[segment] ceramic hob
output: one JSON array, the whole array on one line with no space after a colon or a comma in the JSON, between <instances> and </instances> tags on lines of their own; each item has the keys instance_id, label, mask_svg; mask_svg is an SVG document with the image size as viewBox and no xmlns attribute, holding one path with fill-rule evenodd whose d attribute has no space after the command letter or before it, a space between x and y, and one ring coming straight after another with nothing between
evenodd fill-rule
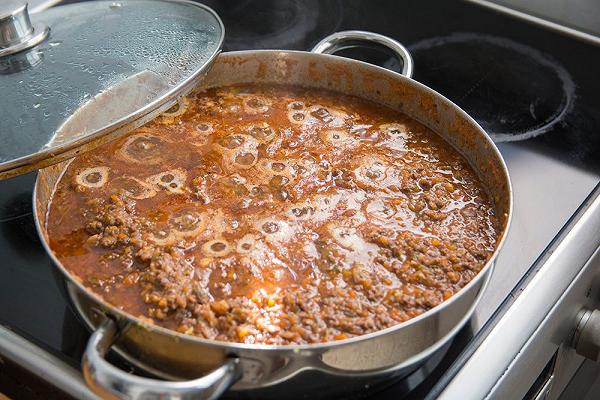
<instances>
[{"instance_id":1,"label":"ceramic hob","mask_svg":"<svg viewBox=\"0 0 600 400\"><path fill-rule=\"evenodd\" d=\"M336 31L355 29L377 32L394 38L406 46L414 57L415 68L414 79L431 87L458 104L481 124L496 142L508 166L514 193L514 213L512 225L488 287L470 322L458 335L443 358L405 379L359 390L353 397L379 399L436 397L460 370L498 318L509 308L519 289L533 272L537 261L544 258L556 237L562 233L598 192L600 177L600 82L600 52L596 43L538 25L469 1L438 1L294 0L216 0L203 2L219 14L227 31L223 51L262 48L308 50L324 37ZM84 392L78 365L89 333L70 308L62 293L51 261L45 254L34 227L31 204L35 172L0 183L0 324L18 336L22 351L50 357L56 368L50 375L69 377L66 384L53 377L56 386L77 397ZM44 384L33 388L18 379L26 374L41 375L32 364L24 362L18 367L0 363L0 390L36 398L60 397L64 394ZM352 49L341 54L358 58L397 70L401 67L396 61L374 50Z\"/></svg>"}]
</instances>

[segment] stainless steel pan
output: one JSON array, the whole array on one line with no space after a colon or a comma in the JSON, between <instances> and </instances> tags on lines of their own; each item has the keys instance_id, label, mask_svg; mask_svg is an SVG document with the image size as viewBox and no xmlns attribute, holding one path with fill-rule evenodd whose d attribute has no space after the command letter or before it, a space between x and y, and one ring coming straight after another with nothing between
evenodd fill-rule
<instances>
[{"instance_id":1,"label":"stainless steel pan","mask_svg":"<svg viewBox=\"0 0 600 400\"><path fill-rule=\"evenodd\" d=\"M498 150L483 129L460 108L433 90L411 79L412 61L406 49L394 40L373 33L350 31L335 34L323 40L311 52L266 50L231 52L220 54L201 83L202 88L250 82L291 84L327 89L368 99L401 111L430 127L461 152L476 170L493 199L502 228L496 251L478 276L453 297L431 310L402 324L370 334L339 341L319 344L274 346L220 342L182 334L146 323L105 302L66 270L49 248L46 227L46 217L53 188L68 164L66 161L40 171L34 194L34 208L37 227L44 246L64 278L69 296L79 313L93 331L83 359L83 369L87 383L102 396L152 399L165 398L216 398L227 388L234 391L253 390L286 386L300 372L309 370L317 376L310 384L293 390L314 395L334 381L339 385L351 387L362 379L380 379L401 375L413 370L446 345L470 317L492 272L493 265L509 225L512 206L511 185L506 167ZM385 46L403 61L403 75L370 64L326 54L358 44L369 45L374 43ZM129 361L159 377L178 380L177 382L137 377L120 370L106 361L103 357L111 346Z\"/></svg>"}]
</instances>

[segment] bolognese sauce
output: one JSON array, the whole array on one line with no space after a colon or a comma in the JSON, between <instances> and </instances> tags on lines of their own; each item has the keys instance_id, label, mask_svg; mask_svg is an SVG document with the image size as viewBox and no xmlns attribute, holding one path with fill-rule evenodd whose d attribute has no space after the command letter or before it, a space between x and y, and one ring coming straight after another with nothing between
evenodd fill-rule
<instances>
[{"instance_id":1,"label":"bolognese sauce","mask_svg":"<svg viewBox=\"0 0 600 400\"><path fill-rule=\"evenodd\" d=\"M457 151L425 126L403 114L364 100L327 91L297 87L248 85L214 88L191 94L155 120L119 140L73 159L58 183L53 196L47 225L51 249L64 265L81 282L112 305L149 322L188 334L214 340L269 344L315 343L343 339L372 332L406 321L449 299L478 274L494 251L498 235L498 223L492 203L473 169Z\"/></svg>"}]
</instances>

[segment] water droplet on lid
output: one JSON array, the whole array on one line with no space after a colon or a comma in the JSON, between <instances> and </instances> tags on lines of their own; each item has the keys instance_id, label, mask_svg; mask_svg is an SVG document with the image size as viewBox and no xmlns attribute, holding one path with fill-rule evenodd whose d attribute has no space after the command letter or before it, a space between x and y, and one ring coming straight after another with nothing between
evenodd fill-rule
<instances>
[{"instance_id":1,"label":"water droplet on lid","mask_svg":"<svg viewBox=\"0 0 600 400\"><path fill-rule=\"evenodd\" d=\"M112 9L114 9L122 7L122 4L118 2L115 2L111 3L109 7Z\"/></svg>"},{"instance_id":2,"label":"water droplet on lid","mask_svg":"<svg viewBox=\"0 0 600 400\"><path fill-rule=\"evenodd\" d=\"M62 45L62 41L58 40L57 41L53 41L49 42L49 44L51 47L55 47L60 45L61 43Z\"/></svg>"},{"instance_id":3,"label":"water droplet on lid","mask_svg":"<svg viewBox=\"0 0 600 400\"><path fill-rule=\"evenodd\" d=\"M38 108L42 105L39 103L35 103L34 105L33 103L33 108L37 109Z\"/></svg>"}]
</instances>

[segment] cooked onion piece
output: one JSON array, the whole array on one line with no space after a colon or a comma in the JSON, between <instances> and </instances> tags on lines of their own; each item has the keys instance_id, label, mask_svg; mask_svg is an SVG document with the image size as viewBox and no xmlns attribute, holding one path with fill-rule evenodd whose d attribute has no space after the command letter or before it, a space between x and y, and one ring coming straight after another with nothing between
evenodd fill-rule
<instances>
[{"instance_id":1,"label":"cooked onion piece","mask_svg":"<svg viewBox=\"0 0 600 400\"><path fill-rule=\"evenodd\" d=\"M172 193L177 194L181 194L185 192L185 183L187 176L187 172L182 169L172 169L152 176L147 179L147 182L154 185L164 189Z\"/></svg>"},{"instance_id":2,"label":"cooked onion piece","mask_svg":"<svg viewBox=\"0 0 600 400\"><path fill-rule=\"evenodd\" d=\"M178 236L187 238L197 236L204 228L206 226L207 216L192 208L187 207L177 211L170 216L168 222L169 225L174 234Z\"/></svg>"},{"instance_id":3,"label":"cooked onion piece","mask_svg":"<svg viewBox=\"0 0 600 400\"><path fill-rule=\"evenodd\" d=\"M157 136L147 133L139 133L128 138L119 149L119 153L128 161L153 165L162 161L162 155L166 150L166 141Z\"/></svg>"},{"instance_id":4,"label":"cooked onion piece","mask_svg":"<svg viewBox=\"0 0 600 400\"><path fill-rule=\"evenodd\" d=\"M111 185L115 188L122 190L128 198L129 197L138 200L150 198L156 195L156 191L148 184L134 177L128 176L119 177L111 181Z\"/></svg>"},{"instance_id":5,"label":"cooked onion piece","mask_svg":"<svg viewBox=\"0 0 600 400\"><path fill-rule=\"evenodd\" d=\"M227 241L220 239L214 239L216 240L211 240L203 244L202 249L205 254L211 257L223 257L229 254L231 250L231 248Z\"/></svg>"},{"instance_id":6,"label":"cooked onion piece","mask_svg":"<svg viewBox=\"0 0 600 400\"><path fill-rule=\"evenodd\" d=\"M343 130L325 130L320 133L320 137L322 141L329 145L337 147L349 147L357 144L357 140L345 131Z\"/></svg>"},{"instance_id":7,"label":"cooked onion piece","mask_svg":"<svg viewBox=\"0 0 600 400\"><path fill-rule=\"evenodd\" d=\"M236 247L237 252L240 253L245 254L250 252L256 247L256 243L257 239L256 235L251 234L247 234L242 237L242 238L238 240Z\"/></svg>"},{"instance_id":8,"label":"cooked onion piece","mask_svg":"<svg viewBox=\"0 0 600 400\"><path fill-rule=\"evenodd\" d=\"M108 180L109 167L94 167L92 168L88 168L83 170L76 175L75 179L78 184L90 188L99 188L105 185Z\"/></svg>"},{"instance_id":9,"label":"cooked onion piece","mask_svg":"<svg viewBox=\"0 0 600 400\"><path fill-rule=\"evenodd\" d=\"M180 98L177 103L170 108L161 115L157 120L162 123L167 124L171 124L179 117L185 113L189 105L190 101L188 98Z\"/></svg>"},{"instance_id":10,"label":"cooked onion piece","mask_svg":"<svg viewBox=\"0 0 600 400\"><path fill-rule=\"evenodd\" d=\"M244 111L250 114L261 114L266 113L270 109L271 101L266 98L262 96L254 95L244 95L242 100L244 109Z\"/></svg>"}]
</instances>

